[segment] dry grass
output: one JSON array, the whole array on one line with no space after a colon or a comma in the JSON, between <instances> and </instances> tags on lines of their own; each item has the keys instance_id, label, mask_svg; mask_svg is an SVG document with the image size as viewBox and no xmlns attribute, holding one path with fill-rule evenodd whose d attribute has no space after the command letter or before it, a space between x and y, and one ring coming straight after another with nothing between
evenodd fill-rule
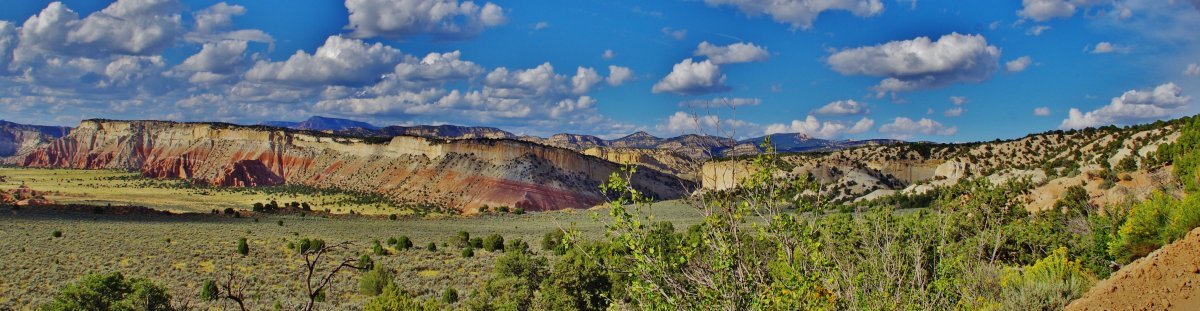
<instances>
[{"instance_id":1,"label":"dry grass","mask_svg":"<svg viewBox=\"0 0 1200 311\"><path fill-rule=\"evenodd\" d=\"M46 301L60 285L89 272L120 271L130 276L145 277L168 287L172 294L200 309L221 308L197 298L202 280L222 278L229 270L231 262L237 273L255 278L254 287L247 291L252 309L270 309L277 301L290 310L302 301L301 261L286 245L302 238L319 238L331 243L346 241L355 243L354 249L337 255L356 258L361 254L369 254L372 241L405 235L412 239L415 249L392 252L387 256L374 256L376 263L395 270L397 284L424 297L436 297L444 288L455 288L465 296L485 281L498 254L477 250L474 258L460 258L459 249L443 244L462 230L477 238L498 232L508 240L521 237L536 249L543 233L562 227L574 227L586 236L597 238L603 234L603 220L608 219L605 209L586 211L579 210L511 215L488 215L432 219L405 217L393 221L381 218L331 218L267 215L256 218L236 218L220 215L111 215L29 208L15 210L0 207L0 270L6 274L0 281L0 309L27 309ZM0 187L14 187L23 181L38 191L56 191L52 199L74 203L115 201L176 210L203 211L253 198L227 194L179 198L192 190L184 189L128 189L129 185L141 183L144 179L111 181L91 179L106 176L121 176L122 172L61 170L0 169L8 181ZM358 272L340 273L323 309L356 309L365 298L357 293ZM658 220L673 221L680 230L700 219L693 210L678 202L663 202L653 207ZM237 239L247 237L251 253L245 257L235 254ZM423 248L431 241L438 244L438 252L429 252ZM52 238L53 230L62 230L62 238ZM225 200L206 205L207 197Z\"/></svg>"}]
</instances>

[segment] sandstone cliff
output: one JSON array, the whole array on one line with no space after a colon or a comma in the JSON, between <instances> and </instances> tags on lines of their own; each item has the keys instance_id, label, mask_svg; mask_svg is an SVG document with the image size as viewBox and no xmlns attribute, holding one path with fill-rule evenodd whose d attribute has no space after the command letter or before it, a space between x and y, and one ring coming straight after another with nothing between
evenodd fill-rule
<instances>
[{"instance_id":1,"label":"sandstone cliff","mask_svg":"<svg viewBox=\"0 0 1200 311\"><path fill-rule=\"evenodd\" d=\"M6 158L5 162L22 166L134 170L153 178L183 178L224 186L256 186L289 183L383 194L400 202L436 205L471 212L484 205L521 207L527 210L547 210L590 207L605 201L597 186L620 166L614 163L568 150L513 140L470 139L450 141L398 135L385 142L266 127L249 127L226 124L134 121L86 120L67 136L44 145L23 156ZM652 196L665 199L682 197L691 183L653 170L639 170L633 185Z\"/></svg>"},{"instance_id":2,"label":"sandstone cliff","mask_svg":"<svg viewBox=\"0 0 1200 311\"><path fill-rule=\"evenodd\" d=\"M66 127L25 125L0 120L0 157L4 157L27 154L35 149L39 146L59 137L66 135L71 129Z\"/></svg>"}]
</instances>

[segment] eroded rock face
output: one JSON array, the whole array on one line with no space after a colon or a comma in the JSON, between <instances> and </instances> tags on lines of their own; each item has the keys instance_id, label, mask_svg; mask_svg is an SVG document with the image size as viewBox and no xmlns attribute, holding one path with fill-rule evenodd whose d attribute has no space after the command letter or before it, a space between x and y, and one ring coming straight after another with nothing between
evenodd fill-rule
<instances>
[{"instance_id":1,"label":"eroded rock face","mask_svg":"<svg viewBox=\"0 0 1200 311\"><path fill-rule=\"evenodd\" d=\"M617 164L569 150L513 140L472 139L448 141L406 136L393 137L388 143L372 143L356 138L329 136L316 133L221 124L138 121L85 120L69 135L45 145L22 157L8 158L6 162L21 166L136 170L149 177L190 179L211 184L236 187L274 185L287 183L383 194L398 201L438 205L472 212L482 205L523 207L527 210L547 210L590 207L605 201L597 187L613 172L620 168ZM664 199L682 197L689 182L654 170L643 169L634 178L634 186L653 196Z\"/></svg>"},{"instance_id":2,"label":"eroded rock face","mask_svg":"<svg viewBox=\"0 0 1200 311\"><path fill-rule=\"evenodd\" d=\"M7 157L17 155L23 155L30 152L40 145L65 135L70 131L70 128L64 127L27 125L8 122L0 120L0 157Z\"/></svg>"}]
</instances>

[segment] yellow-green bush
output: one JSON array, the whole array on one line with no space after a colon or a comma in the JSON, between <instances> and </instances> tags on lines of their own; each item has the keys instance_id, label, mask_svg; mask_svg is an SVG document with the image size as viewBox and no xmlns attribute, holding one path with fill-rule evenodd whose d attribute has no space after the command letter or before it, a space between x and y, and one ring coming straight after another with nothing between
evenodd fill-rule
<instances>
[{"instance_id":1,"label":"yellow-green bush","mask_svg":"<svg viewBox=\"0 0 1200 311\"><path fill-rule=\"evenodd\" d=\"M1005 310L1061 310L1071 301L1084 293L1093 281L1085 272L1081 264L1068 258L1068 250L1064 247L1054 250L1051 254L1029 266L1025 266L1021 268L1007 268L1001 277L1001 302Z\"/></svg>"},{"instance_id":2,"label":"yellow-green bush","mask_svg":"<svg viewBox=\"0 0 1200 311\"><path fill-rule=\"evenodd\" d=\"M1164 245L1184 236L1187 232L1200 225L1200 196L1193 195L1181 200L1162 193L1155 193L1151 198L1136 205L1130 210L1125 223L1121 225L1117 236L1109 245L1108 252L1116 259L1121 262L1128 262L1146 255Z\"/></svg>"}]
</instances>

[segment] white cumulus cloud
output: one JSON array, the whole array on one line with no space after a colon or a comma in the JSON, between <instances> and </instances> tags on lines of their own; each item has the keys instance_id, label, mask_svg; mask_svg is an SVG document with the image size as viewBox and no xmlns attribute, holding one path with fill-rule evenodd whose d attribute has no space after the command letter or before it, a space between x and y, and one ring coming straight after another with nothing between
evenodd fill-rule
<instances>
[{"instance_id":1,"label":"white cumulus cloud","mask_svg":"<svg viewBox=\"0 0 1200 311\"><path fill-rule=\"evenodd\" d=\"M841 100L837 101L831 102L814 111L814 114L821 115L834 115L838 116L857 115L861 115L868 114L870 110L867 104L865 103L853 100Z\"/></svg>"},{"instance_id":2,"label":"white cumulus cloud","mask_svg":"<svg viewBox=\"0 0 1200 311\"><path fill-rule=\"evenodd\" d=\"M883 12L884 6L880 0L705 0L706 3L712 6L733 6L737 8L743 13L749 16L769 15L776 22L790 25L790 29L809 29L821 13L834 10L847 11L856 16L863 17L875 16Z\"/></svg>"},{"instance_id":3,"label":"white cumulus cloud","mask_svg":"<svg viewBox=\"0 0 1200 311\"><path fill-rule=\"evenodd\" d=\"M930 135L949 136L957 133L957 127L952 126L948 127L936 121L926 118L922 118L919 120L914 120L904 117L896 117L892 123L882 125L879 129L880 133L888 134L900 139L908 139L918 135Z\"/></svg>"},{"instance_id":4,"label":"white cumulus cloud","mask_svg":"<svg viewBox=\"0 0 1200 311\"><path fill-rule=\"evenodd\" d=\"M780 133L801 133L812 137L824 139L838 139L846 135L862 133L870 130L875 124L874 120L864 117L853 123L832 121L821 121L814 116L810 115L803 120L794 120L789 124L771 124L766 127L764 134L768 135Z\"/></svg>"},{"instance_id":5,"label":"white cumulus cloud","mask_svg":"<svg viewBox=\"0 0 1200 311\"><path fill-rule=\"evenodd\" d=\"M957 83L979 83L989 78L999 65L1000 49L994 46L990 46L982 35L965 35L953 33L940 37L936 42L927 37L920 37L910 40L894 41L879 45L855 48L838 52L828 57L827 62L835 71L845 75L860 75L886 77L873 89L881 95L886 93L917 90L942 87Z\"/></svg>"},{"instance_id":6,"label":"white cumulus cloud","mask_svg":"<svg viewBox=\"0 0 1200 311\"><path fill-rule=\"evenodd\" d=\"M354 37L364 38L373 37L402 38L425 33L444 39L462 39L477 36L486 28L498 26L508 21L503 8L490 2L480 5L472 1L442 0L346 0L345 5L350 14L347 29L351 30Z\"/></svg>"},{"instance_id":7,"label":"white cumulus cloud","mask_svg":"<svg viewBox=\"0 0 1200 311\"><path fill-rule=\"evenodd\" d=\"M1036 116L1048 116L1052 113L1049 107L1042 106L1044 107L1038 107L1034 109L1033 114Z\"/></svg>"},{"instance_id":8,"label":"white cumulus cloud","mask_svg":"<svg viewBox=\"0 0 1200 311\"><path fill-rule=\"evenodd\" d=\"M696 56L705 56L715 64L719 65L724 64L754 62L766 61L769 57L769 53L765 48L749 43L740 42L724 46L720 46L704 41L699 44L697 48L693 53Z\"/></svg>"},{"instance_id":9,"label":"white cumulus cloud","mask_svg":"<svg viewBox=\"0 0 1200 311\"><path fill-rule=\"evenodd\" d=\"M1063 120L1059 127L1061 129L1075 129L1115 124L1127 124L1150 121L1171 116L1182 108L1190 103L1191 97L1182 94L1182 89L1173 83L1166 83L1152 89L1140 90L1130 90L1118 97L1112 99L1109 104L1092 111L1085 113L1076 108L1070 108L1068 118Z\"/></svg>"},{"instance_id":10,"label":"white cumulus cloud","mask_svg":"<svg viewBox=\"0 0 1200 311\"><path fill-rule=\"evenodd\" d=\"M246 74L246 78L253 81L268 81L294 84L313 85L362 85L378 81L382 75L392 70L394 66L402 60L404 55L398 50L380 43L368 44L362 41L338 36L330 36L312 55L299 50L287 60L282 62L259 61Z\"/></svg>"},{"instance_id":11,"label":"white cumulus cloud","mask_svg":"<svg viewBox=\"0 0 1200 311\"><path fill-rule=\"evenodd\" d=\"M729 89L725 85L726 77L721 71L719 66L708 60L700 62L694 62L690 57L673 66L673 70L665 77L652 86L652 93L673 93L681 95L697 95L724 91Z\"/></svg>"},{"instance_id":12,"label":"white cumulus cloud","mask_svg":"<svg viewBox=\"0 0 1200 311\"><path fill-rule=\"evenodd\" d=\"M633 71L629 68L620 66L610 65L609 68L609 75L606 79L607 83L612 86L617 86L629 81L633 79Z\"/></svg>"},{"instance_id":13,"label":"white cumulus cloud","mask_svg":"<svg viewBox=\"0 0 1200 311\"><path fill-rule=\"evenodd\" d=\"M1021 72L1027 69L1029 65L1031 65L1032 61L1031 57L1027 56L1023 56L1016 59L1006 62L1005 65L1006 71L1011 72Z\"/></svg>"}]
</instances>

